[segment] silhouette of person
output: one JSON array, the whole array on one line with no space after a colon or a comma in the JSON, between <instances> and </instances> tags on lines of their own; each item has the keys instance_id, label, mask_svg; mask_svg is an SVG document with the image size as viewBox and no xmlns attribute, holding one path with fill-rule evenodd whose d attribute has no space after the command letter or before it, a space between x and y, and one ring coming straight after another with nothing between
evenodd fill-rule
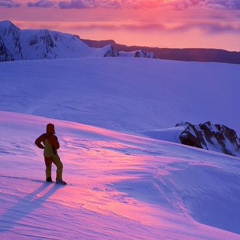
<instances>
[{"instance_id":1,"label":"silhouette of person","mask_svg":"<svg viewBox=\"0 0 240 240\"><path fill-rule=\"evenodd\" d=\"M57 168L56 173L56 183L66 185L66 182L62 180L63 165L57 152L57 151L60 147L57 136L55 134L55 129L54 124L50 123L46 125L46 133L45 133L41 135L35 140L35 144L41 149L44 149L44 157L46 168L46 181L48 182L52 182L51 172L52 168L52 163L54 163L55 164Z\"/></svg>"}]
</instances>

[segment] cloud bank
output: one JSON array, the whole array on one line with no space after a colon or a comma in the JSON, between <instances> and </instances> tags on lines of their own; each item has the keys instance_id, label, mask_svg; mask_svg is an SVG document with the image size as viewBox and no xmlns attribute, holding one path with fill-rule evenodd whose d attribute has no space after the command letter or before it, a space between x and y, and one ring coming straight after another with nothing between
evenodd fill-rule
<instances>
[{"instance_id":1,"label":"cloud bank","mask_svg":"<svg viewBox=\"0 0 240 240\"><path fill-rule=\"evenodd\" d=\"M54 5L56 4L52 1L46 0L41 0L33 2L28 2L27 5L29 7L33 7L48 8L56 6Z\"/></svg>"},{"instance_id":2,"label":"cloud bank","mask_svg":"<svg viewBox=\"0 0 240 240\"><path fill-rule=\"evenodd\" d=\"M79 30L80 29L93 29L113 31L122 30L126 30L130 32L143 31L146 33L150 31L170 33L177 32L181 33L191 31L197 29L204 33L209 34L216 34L229 33L233 32L236 34L240 34L240 25L235 25L231 23L224 23L226 24L218 23L202 22L190 23L186 22L184 23L180 23L175 26L169 26L163 23L123 23L99 22L95 22L85 23L79 22L77 23L69 23L65 25L62 25L62 28Z\"/></svg>"},{"instance_id":3,"label":"cloud bank","mask_svg":"<svg viewBox=\"0 0 240 240\"><path fill-rule=\"evenodd\" d=\"M235 9L236 10L240 9L240 1L238 0L172 0L167 3L167 5L170 5L179 10L183 10L191 7L195 7L217 9L227 9L231 10Z\"/></svg>"},{"instance_id":4,"label":"cloud bank","mask_svg":"<svg viewBox=\"0 0 240 240\"><path fill-rule=\"evenodd\" d=\"M7 8L12 8L22 6L34 7L45 8L51 8L51 7L63 9L72 9L95 8L140 8L147 8L168 7L173 8L179 10L184 10L193 7L217 9L240 10L240 0L157 0L97 0L38 0L30 0L26 1L20 0L0 0L0 7Z\"/></svg>"},{"instance_id":5,"label":"cloud bank","mask_svg":"<svg viewBox=\"0 0 240 240\"><path fill-rule=\"evenodd\" d=\"M12 0L0 0L0 8L16 8L21 6L21 2Z\"/></svg>"}]
</instances>

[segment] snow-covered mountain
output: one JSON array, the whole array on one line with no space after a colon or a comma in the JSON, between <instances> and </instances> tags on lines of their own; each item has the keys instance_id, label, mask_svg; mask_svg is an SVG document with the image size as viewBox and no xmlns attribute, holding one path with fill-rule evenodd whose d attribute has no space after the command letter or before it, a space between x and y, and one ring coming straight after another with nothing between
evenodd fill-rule
<instances>
[{"instance_id":1,"label":"snow-covered mountain","mask_svg":"<svg viewBox=\"0 0 240 240\"><path fill-rule=\"evenodd\" d=\"M135 57L149 57L153 58L155 56L153 54L147 53L140 51L135 51L135 54L131 53L121 53L121 54L117 51L110 45L100 48L94 48L90 47L81 40L78 36L47 30L22 30L17 27L9 21L2 21L0 24L0 61L27 60L45 59L68 58L91 57L115 57L122 56L129 57L127 56Z\"/></svg>"},{"instance_id":2,"label":"snow-covered mountain","mask_svg":"<svg viewBox=\"0 0 240 240\"><path fill-rule=\"evenodd\" d=\"M0 57L1 61L18 60L50 59L61 58L73 58L91 56L104 56L106 52L105 53L105 48L101 49L93 48L89 47L81 41L79 37L68 34L53 31L45 30L21 30L9 21L0 22L0 44L1 51Z\"/></svg>"},{"instance_id":3,"label":"snow-covered mountain","mask_svg":"<svg viewBox=\"0 0 240 240\"><path fill-rule=\"evenodd\" d=\"M19 60L23 59L20 38L20 29L13 25L11 22L7 21L2 21L4 22L0 22L0 61L6 61Z\"/></svg>"}]
</instances>

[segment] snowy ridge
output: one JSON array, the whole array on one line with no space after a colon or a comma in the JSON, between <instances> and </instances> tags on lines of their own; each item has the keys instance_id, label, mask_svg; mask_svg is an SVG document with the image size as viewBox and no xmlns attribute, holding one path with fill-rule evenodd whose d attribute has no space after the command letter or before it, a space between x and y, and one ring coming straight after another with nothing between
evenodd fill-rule
<instances>
[{"instance_id":1,"label":"snowy ridge","mask_svg":"<svg viewBox=\"0 0 240 240\"><path fill-rule=\"evenodd\" d=\"M9 21L2 21L0 24L0 61L27 60L47 59L68 58L91 57L116 57L120 56L131 57L142 57L153 58L153 54L148 53L137 50L135 54L130 54L126 53L124 54L120 54L109 45L102 48L94 48L90 47L81 40L78 36L47 30L21 30Z\"/></svg>"},{"instance_id":2,"label":"snowy ridge","mask_svg":"<svg viewBox=\"0 0 240 240\"><path fill-rule=\"evenodd\" d=\"M21 34L21 42L23 53L23 59L40 59L49 58L47 59L64 58L68 57L70 58L88 56L94 53L93 49L86 46L78 37L67 34L64 34L47 30L24 30Z\"/></svg>"},{"instance_id":3,"label":"snowy ridge","mask_svg":"<svg viewBox=\"0 0 240 240\"><path fill-rule=\"evenodd\" d=\"M73 58L91 56L95 56L99 55L99 50L89 47L79 39L79 37L68 34L46 30L21 30L8 21L3 21L5 22L0 22L0 37L3 42L2 48L6 49L7 56L5 55L1 56L1 61L14 60L29 60L44 59L67 58Z\"/></svg>"}]
</instances>

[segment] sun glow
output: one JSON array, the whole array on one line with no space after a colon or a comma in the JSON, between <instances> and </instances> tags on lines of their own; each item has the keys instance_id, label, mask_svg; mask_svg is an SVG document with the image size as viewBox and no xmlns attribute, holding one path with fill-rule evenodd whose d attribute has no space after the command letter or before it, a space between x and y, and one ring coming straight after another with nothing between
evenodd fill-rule
<instances>
[{"instance_id":1,"label":"sun glow","mask_svg":"<svg viewBox=\"0 0 240 240\"><path fill-rule=\"evenodd\" d=\"M121 44L155 47L188 48L190 47L199 48L217 48L235 51L240 51L240 44L239 39L240 35L239 14L239 9L228 10L227 5L223 8L214 6L208 1L198 1L194 2L178 1L122 1L116 5L116 1L96 1L96 6L90 8L84 6L81 8L72 1L68 5L52 7L27 7L25 4L20 7L7 9L0 6L0 20L4 20L8 19L22 29L46 29L78 35L81 39L104 40L112 39Z\"/></svg>"}]
</instances>

